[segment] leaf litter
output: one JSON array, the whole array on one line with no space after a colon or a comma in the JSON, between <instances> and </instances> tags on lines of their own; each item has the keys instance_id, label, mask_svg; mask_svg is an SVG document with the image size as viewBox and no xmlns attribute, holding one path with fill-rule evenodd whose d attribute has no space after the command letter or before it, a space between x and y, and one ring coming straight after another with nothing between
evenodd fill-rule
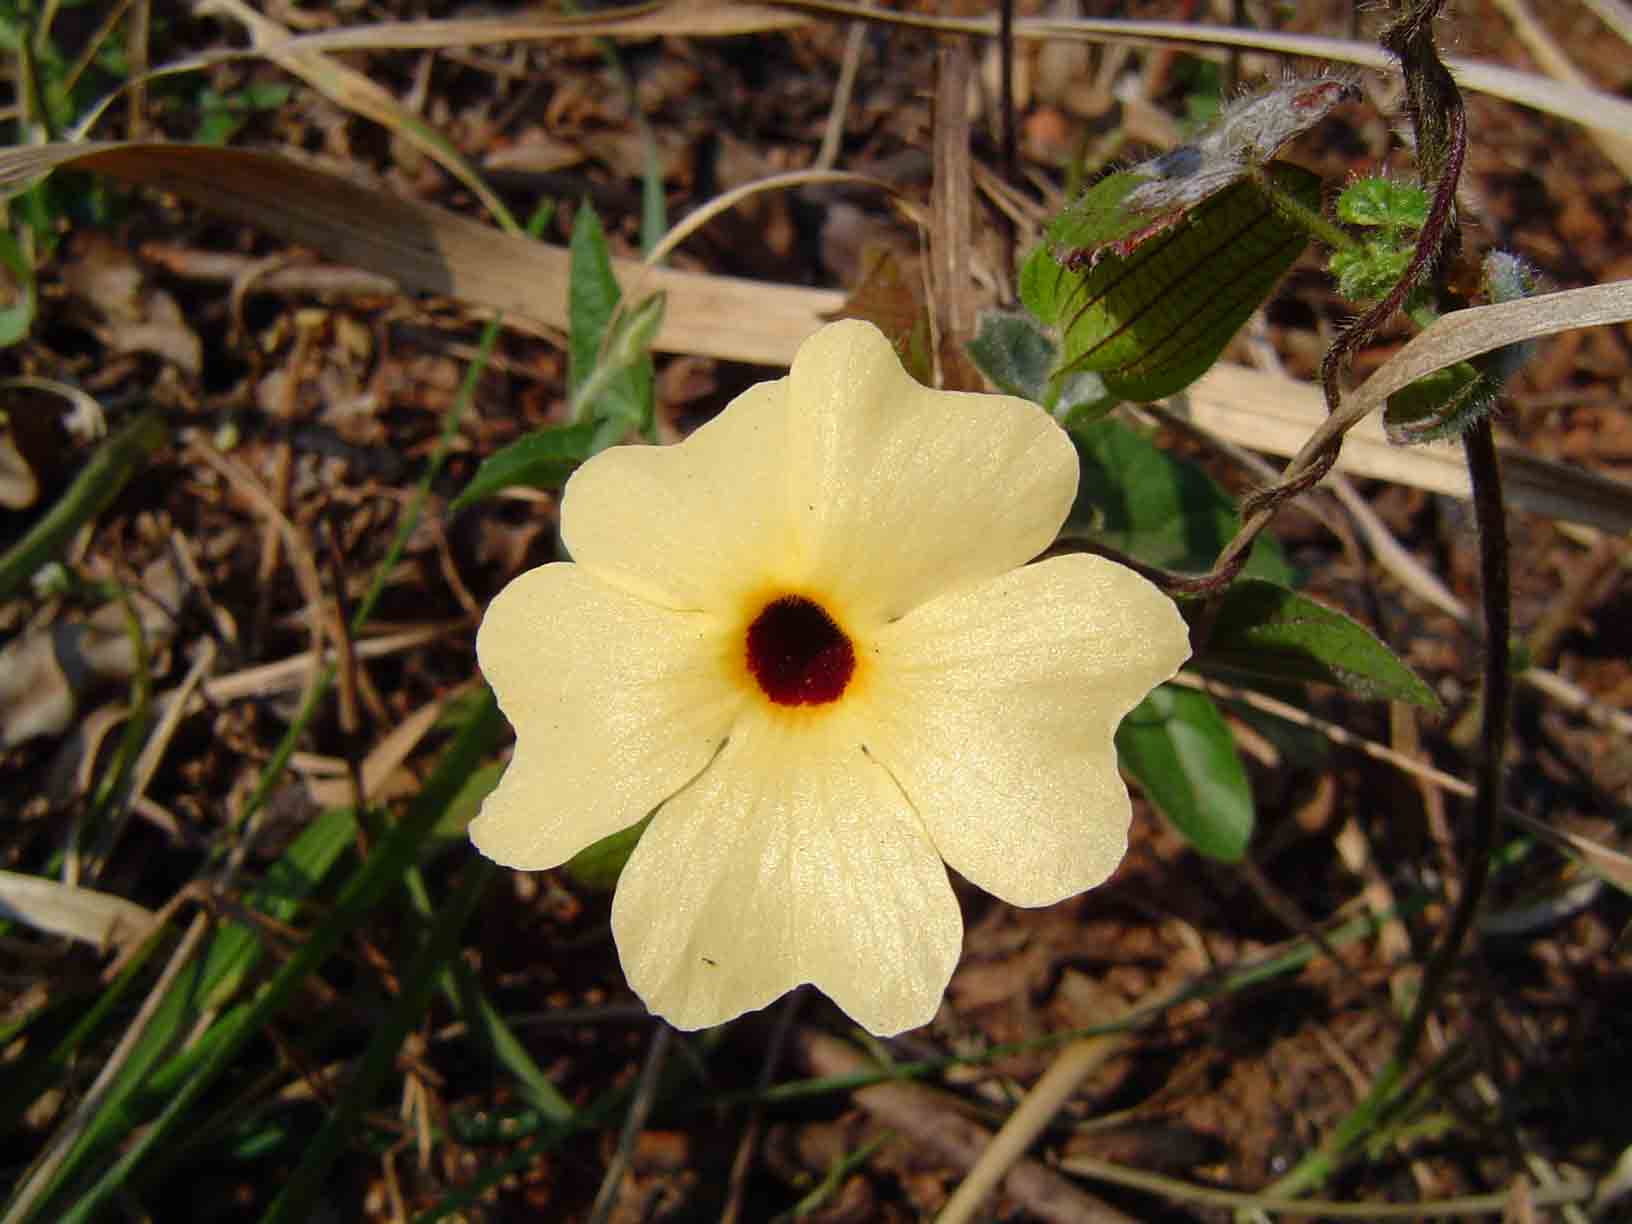
<instances>
[{"instance_id":1,"label":"leaf litter","mask_svg":"<svg viewBox=\"0 0 1632 1224\"><path fill-rule=\"evenodd\" d=\"M100 889L148 912L174 899L222 844L259 876L326 804L346 805L354 765L365 795L424 785L471 676L472 614L515 570L553 555L547 492L439 514L485 459L525 432L563 421L567 364L549 329L565 323L565 258L433 217L427 205L477 216L452 181L300 89L278 114L248 120L242 147L279 150L301 132L398 192L388 211L469 252L481 275L449 283L415 247L353 260L431 298L272 287L271 271L315 266L285 239L346 259L298 225L249 231L151 194L46 263L41 326L7 354L13 372L92 387L105 404L159 403L179 439L65 547L75 569L168 609L148 626L148 675L159 698L178 689L203 637L221 648L111 858ZM747 1021L681 1059L706 1060L707 1086L663 1094L633 1147L609 1219L666 1218L738 1204L739 1218L768 1218L817 1190L816 1219L916 1219L942 1208L977 1154L917 1136L999 1126L1065 1036L1172 998L1072 1096L1040 1151L1238 1187L1261 1187L1331 1130L1390 1046L1389 991L1411 977L1365 929L1346 935L1350 900L1375 885L1414 938L1436 920L1418 898L1435 873L1454 872L1456 808L1428 784L1289 723L1221 702L1238 734L1262 739L1248 772L1265 823L1244 870L1206 862L1144 812L1129 861L1109 888L1044 911L1014 911L966 891L967 951L936 1024L887 1051L896 1064L928 1060L930 1097L875 1107L868 1088L801 1089L803 1076L866 1070L840 1028L819 1004ZM1511 802L1579 854L1513 842L1492 911L1524 917L1484 945L1484 972L1461 980L1446 1019L1499 1054L1481 1065L1454 1040L1435 1051L1443 1096L1395 1146L1333 1185L1352 1201L1458 1196L1507 1185L1518 1169L1494 1154L1513 1142L1567 1179L1606 1170L1632 1139L1604 1073L1628 1051L1626 902L1610 889L1571 909L1536 902L1574 892L1576 856L1621 870L1632 790L1624 736L1541 700L1521 716ZM553 44L429 57L375 49L347 63L401 99L424 71L427 97L485 110L458 156L482 166L548 97L576 96L579 153L508 169L512 208L545 191L563 202L551 239L564 244L578 198L600 196L628 293L669 292L661 361L658 429L669 437L711 414L849 290L820 259L824 221L859 209L889 250L888 310L916 327L917 232L866 190L813 186L769 207L786 229L721 217L705 263L683 246L670 270L641 269L634 257L639 207L605 208L637 185L595 161L595 141L634 132L602 59ZM606 944L606 899L554 876L498 880L466 933L463 961L547 1080L581 1106L634 1077L648 1034ZM389 1220L429 1209L527 1141L526 1095L464 1033L480 1013L437 997L390 1093L333 1171L328 1193L350 1213ZM842 42L836 23L763 36L764 64L707 37L619 45L639 81L677 63L710 84L661 99L647 119L683 152L664 186L674 215L733 183L710 180L708 148L726 133L773 167L813 156ZM1473 97L1469 230L1497 231L1562 289L1627 279L1632 265L1612 206L1626 184L1586 139L1500 103ZM339 1045L325 1045L292 1008L268 1028L266 1129L219 1132L218 1161L192 1186L203 1202L264 1210L332 1093L307 1051L346 1063L405 966L406 905L379 912L306 989L338 1007ZM1530 634L1566 591L1575 612L1550 649L1549 667L1610 711L1632 706L1625 564L1591 574L1582 533L1528 513L1516 521L1516 624ZM1455 715L1472 699L1474 644L1464 628L1314 518L1286 514L1277 535L1311 592L1393 643ZM1626 479L1632 454L1617 426L1630 370L1622 327L1553 340L1512 388L1505 424L1513 444ZM919 191L925 184L930 56L899 31L891 60L865 54L846 130L846 167ZM50 732L6 750L9 861L38 866L88 805L59 713ZM483 318L473 306L517 310L535 323L503 332L432 492L432 510L387 574L377 614L355 641L345 632L455 396ZM530 1155L487 1193L490 1219L527 1209L587 1220L603 1181L611 1130ZM1389 483L1366 490L1381 522L1467 601L1475 572L1464 510L1443 495ZM251 829L227 838L316 670L317 651L350 656L352 716L326 706L298 745L306 787L283 792ZM1304 263L1267 310L1267 333L1292 376L1313 376L1321 331L1345 310ZM23 935L6 953L17 1007L64 999L110 965L93 950ZM1288 147L1330 181L1398 153L1376 116L1334 102L1334 111ZM96 600L28 591L3 610L11 648L102 617ZM1382 745L1410 746L1402 715L1311 688L1293 703ZM279 262L229 289L142 254L136 236L196 254L247 253ZM134 658L122 636L118 665L72 691L74 720L131 705ZM1091 1179L1074 1190L1132 1218L1225 1218ZM191 437L226 449L290 527L278 529L187 447ZM1137 52L1141 99L1182 109L1187 60ZM1505 25L1471 5L1460 52L1521 64ZM1050 1218L1030 1167L998 1187L1000 1212ZM32 1153L62 1125L69 1097L44 1095L17 1132ZM317 916L294 908L259 930L277 961ZM1170 429L1164 436L1241 493L1252 479ZM442 849L422 867L433 898L450 891L463 849ZM1445 769L1462 770L1449 722L1424 721L1420 733ZM766 247L786 274L779 292L715 280L765 266ZM1299 5L1291 33L1330 33L1342 5ZM1593 37L1549 14L1570 53L1602 72ZM360 194L325 223L368 245ZM242 86L251 68L236 59L206 69L218 93ZM207 170L170 163L183 189L235 165L230 154ZM1483 1075L1506 1109L1467 1113ZM1400 332L1356 362L1366 374L1407 340ZM60 497L72 472L46 473L45 505ZM1197 192L1212 178L1170 173L1160 180ZM1149 3L1134 16L1173 18L1184 5ZM1479 128L1512 132L1499 151L1478 140ZM23 686L37 701L62 680Z\"/></svg>"}]
</instances>

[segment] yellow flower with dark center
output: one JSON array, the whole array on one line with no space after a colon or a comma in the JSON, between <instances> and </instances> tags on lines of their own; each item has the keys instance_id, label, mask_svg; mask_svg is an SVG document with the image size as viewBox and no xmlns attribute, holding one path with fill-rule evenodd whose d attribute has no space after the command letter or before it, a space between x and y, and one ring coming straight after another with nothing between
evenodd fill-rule
<instances>
[{"instance_id":1,"label":"yellow flower with dark center","mask_svg":"<svg viewBox=\"0 0 1632 1224\"><path fill-rule=\"evenodd\" d=\"M657 810L617 883L611 925L629 982L651 1010L682 1029L715 1025L810 981L871 1032L889 1035L932 1019L961 951L962 923L945 866L1013 905L1047 905L1103 882L1124 855L1131 810L1112 742L1119 720L1188 657L1187 629L1171 600L1129 569L1090 555L1066 555L1027 565L1052 542L1076 495L1077 459L1068 437L1041 408L1014 397L929 391L906 375L888 341L868 323L827 325L800 348L788 377L753 387L677 446L612 448L587 462L566 485L560 522L574 563L545 565L519 576L492 601L477 638L479 660L518 736L513 761L469 830L479 850L525 871L549 868Z\"/></svg>"}]
</instances>

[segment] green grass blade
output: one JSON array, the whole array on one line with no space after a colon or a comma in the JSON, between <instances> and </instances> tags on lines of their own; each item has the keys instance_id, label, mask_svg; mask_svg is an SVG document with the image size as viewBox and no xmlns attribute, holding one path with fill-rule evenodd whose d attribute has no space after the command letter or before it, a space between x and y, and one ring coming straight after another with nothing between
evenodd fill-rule
<instances>
[{"instance_id":1,"label":"green grass blade","mask_svg":"<svg viewBox=\"0 0 1632 1224\"><path fill-rule=\"evenodd\" d=\"M118 975L76 1019L59 1042L37 1060L21 1059L9 1066L5 1086L0 1092L0 1135L15 1128L24 1110L53 1083L60 1082L69 1060L105 1024L137 978L168 927L168 923L159 923L121 969ZM65 1004L79 1005L73 1000L59 1000L47 1004L21 1022L0 1033L0 1044L8 1046L37 1022L45 1023L58 1016Z\"/></svg>"},{"instance_id":2,"label":"green grass blade","mask_svg":"<svg viewBox=\"0 0 1632 1224\"><path fill-rule=\"evenodd\" d=\"M216 1025L218 1041L184 1085L174 1092L164 1110L96 1181L57 1217L57 1224L88 1224L173 1135L198 1099L211 1086L243 1047L288 1001L299 985L332 954L346 934L359 924L416 859L421 842L482 758L495 747L505 726L489 693L447 750L401 823L392 828L345 886L329 914L296 949L251 1003ZM146 1171L163 1166L162 1155Z\"/></svg>"},{"instance_id":3,"label":"green grass blade","mask_svg":"<svg viewBox=\"0 0 1632 1224\"><path fill-rule=\"evenodd\" d=\"M142 414L104 442L59 500L0 560L0 600L9 599L47 562L53 559L71 537L83 524L93 519L115 499L124 486L166 440L169 432L159 412L154 411Z\"/></svg>"},{"instance_id":4,"label":"green grass blade","mask_svg":"<svg viewBox=\"0 0 1632 1224\"><path fill-rule=\"evenodd\" d=\"M327 1173L348 1142L359 1121L394 1068L402 1044L423 1013L450 960L457 956L463 929L498 867L488 859L474 856L453 896L441 906L430 936L404 976L401 991L385 1022L376 1032L325 1124L309 1145L282 1192L263 1217L263 1224L303 1224L314 1217Z\"/></svg>"},{"instance_id":5,"label":"green grass blade","mask_svg":"<svg viewBox=\"0 0 1632 1224\"><path fill-rule=\"evenodd\" d=\"M184 1080L185 1071L204 1058L224 1027L221 1020L203 1035L197 1047L166 1061L168 1051L201 1014L225 1000L258 961L262 950L256 931L241 922L224 923L197 960L171 987L101 1106L63 1162L54 1179L52 1193L68 1183L101 1154L126 1137ZM246 899L248 906L282 922L292 919L302 899L315 889L352 839L354 823L349 812L327 812L301 833Z\"/></svg>"},{"instance_id":6,"label":"green grass blade","mask_svg":"<svg viewBox=\"0 0 1632 1224\"><path fill-rule=\"evenodd\" d=\"M564 1123L573 1116L574 1109L535 1061L495 1007L482 991L473 972L460 960L452 962L452 972L461 1009L473 1034L489 1051L495 1061L515 1077L528 1104L552 1123Z\"/></svg>"}]
</instances>

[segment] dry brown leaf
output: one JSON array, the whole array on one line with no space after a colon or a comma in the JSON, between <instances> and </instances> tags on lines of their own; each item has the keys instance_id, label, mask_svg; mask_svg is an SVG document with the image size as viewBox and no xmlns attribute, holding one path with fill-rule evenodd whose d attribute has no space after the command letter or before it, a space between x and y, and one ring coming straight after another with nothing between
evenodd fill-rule
<instances>
[{"instance_id":1,"label":"dry brown leaf","mask_svg":"<svg viewBox=\"0 0 1632 1224\"><path fill-rule=\"evenodd\" d=\"M7 747L41 736L59 734L68 728L83 697L103 685L121 682L135 674L137 659L121 605L109 602L86 619L38 626L17 635L0 650L0 747ZM174 638L174 615L184 595L185 584L168 554L145 569L141 588L131 593L150 656L165 647Z\"/></svg>"},{"instance_id":2,"label":"dry brown leaf","mask_svg":"<svg viewBox=\"0 0 1632 1224\"><path fill-rule=\"evenodd\" d=\"M202 343L170 293L144 286L144 272L129 251L103 234L94 232L83 235L61 267L61 279L70 292L86 301L103 319L96 331L98 338L113 353L152 352L196 377L202 370Z\"/></svg>"},{"instance_id":3,"label":"dry brown leaf","mask_svg":"<svg viewBox=\"0 0 1632 1224\"><path fill-rule=\"evenodd\" d=\"M394 727L368 754L360 768L363 797L366 803L413 792L413 780L408 777L409 789L392 794L402 779L401 767L418 743L435 725L448 701L455 694L451 694L429 703ZM318 807L340 807L350 805L354 798L350 781L347 777L321 780L307 779L307 790Z\"/></svg>"},{"instance_id":4,"label":"dry brown leaf","mask_svg":"<svg viewBox=\"0 0 1632 1224\"><path fill-rule=\"evenodd\" d=\"M0 435L0 506L10 510L26 509L38 499L40 486L31 466L18 449L9 431Z\"/></svg>"},{"instance_id":5,"label":"dry brown leaf","mask_svg":"<svg viewBox=\"0 0 1632 1224\"><path fill-rule=\"evenodd\" d=\"M261 15L240 0L195 0L194 10L197 15L225 16L240 23L248 32L258 52L345 109L375 121L442 166L479 199L486 210L509 232L521 232L510 212L459 152L442 136L370 78L316 50L298 48L283 27Z\"/></svg>"},{"instance_id":6,"label":"dry brown leaf","mask_svg":"<svg viewBox=\"0 0 1632 1224\"><path fill-rule=\"evenodd\" d=\"M440 49L574 38L613 37L633 40L666 37L717 37L790 30L810 23L812 19L790 9L762 3L738 3L731 0L677 0L671 3L636 4L611 11L569 16L543 9L505 17L375 23L291 38L287 48L297 51L339 51L397 49Z\"/></svg>"},{"instance_id":7,"label":"dry brown leaf","mask_svg":"<svg viewBox=\"0 0 1632 1224\"><path fill-rule=\"evenodd\" d=\"M16 872L0 870L0 917L21 923L50 935L64 936L100 947L126 947L144 938L153 925L154 915L143 907L115 895Z\"/></svg>"}]
</instances>

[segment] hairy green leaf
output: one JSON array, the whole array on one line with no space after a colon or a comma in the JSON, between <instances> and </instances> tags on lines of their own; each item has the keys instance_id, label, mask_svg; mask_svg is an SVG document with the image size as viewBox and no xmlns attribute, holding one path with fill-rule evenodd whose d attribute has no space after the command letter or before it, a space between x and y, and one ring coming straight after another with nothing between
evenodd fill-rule
<instances>
[{"instance_id":1,"label":"hairy green leaf","mask_svg":"<svg viewBox=\"0 0 1632 1224\"><path fill-rule=\"evenodd\" d=\"M622 298L604 232L592 207L585 201L578 210L569 246L568 335L568 389L574 405L574 422L588 419L620 423L613 428L619 434L631 427L649 428L655 392L654 375L649 354L642 354L639 360L596 378Z\"/></svg>"},{"instance_id":2,"label":"hairy green leaf","mask_svg":"<svg viewBox=\"0 0 1632 1224\"><path fill-rule=\"evenodd\" d=\"M1108 391L1127 400L1146 401L1171 395L1202 375L1256 308L1260 306L1309 241L1305 228L1251 179L1242 179L1204 200L1151 238L1135 232L1086 267L1073 257L1059 263L1059 253L1038 248L1022 269L1022 292L1028 308L1063 332L1062 368L1100 372ZM1275 162L1263 170L1275 189L1311 211L1320 208L1320 179L1300 167Z\"/></svg>"},{"instance_id":3,"label":"hairy green leaf","mask_svg":"<svg viewBox=\"0 0 1632 1224\"><path fill-rule=\"evenodd\" d=\"M1420 185L1401 181L1374 177L1356 180L1343 190L1335 204L1335 212L1339 220L1352 225L1403 229L1414 233L1427 223L1428 194Z\"/></svg>"},{"instance_id":4,"label":"hairy green leaf","mask_svg":"<svg viewBox=\"0 0 1632 1224\"><path fill-rule=\"evenodd\" d=\"M1089 370L1056 376L1057 346L1032 317L1023 313L994 311L982 314L976 335L965 346L979 371L1001 391L1037 402L1068 423L1085 424L1111 410L1117 401L1105 392L1103 381Z\"/></svg>"}]
</instances>

